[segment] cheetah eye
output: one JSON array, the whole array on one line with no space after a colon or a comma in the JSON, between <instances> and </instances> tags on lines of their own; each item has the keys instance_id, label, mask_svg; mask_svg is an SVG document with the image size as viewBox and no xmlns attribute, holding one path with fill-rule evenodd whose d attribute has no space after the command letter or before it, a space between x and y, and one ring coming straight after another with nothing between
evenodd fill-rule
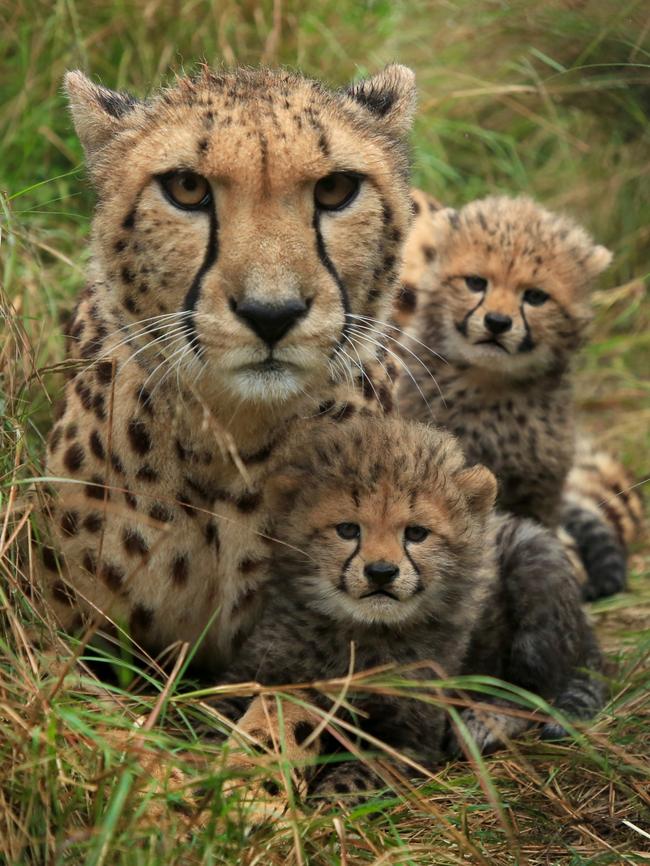
<instances>
[{"instance_id":1,"label":"cheetah eye","mask_svg":"<svg viewBox=\"0 0 650 866\"><path fill-rule=\"evenodd\" d=\"M404 533L405 540L410 542L417 543L421 542L430 534L430 530L420 525L412 525L406 527Z\"/></svg>"},{"instance_id":2,"label":"cheetah eye","mask_svg":"<svg viewBox=\"0 0 650 866\"><path fill-rule=\"evenodd\" d=\"M550 298L549 294L542 290L537 288L526 289L523 295L523 301L533 306L541 306Z\"/></svg>"},{"instance_id":3,"label":"cheetah eye","mask_svg":"<svg viewBox=\"0 0 650 866\"><path fill-rule=\"evenodd\" d=\"M471 291L476 292L482 292L486 291L488 280L480 276L473 275L469 275L464 277L467 286Z\"/></svg>"},{"instance_id":4,"label":"cheetah eye","mask_svg":"<svg viewBox=\"0 0 650 866\"><path fill-rule=\"evenodd\" d=\"M329 211L341 210L351 203L359 191L361 178L355 174L347 172L334 172L317 181L314 190L314 196L316 207L322 210Z\"/></svg>"},{"instance_id":5,"label":"cheetah eye","mask_svg":"<svg viewBox=\"0 0 650 866\"><path fill-rule=\"evenodd\" d=\"M357 523L345 522L335 526L337 532L340 537L346 540L352 540L360 537L360 527Z\"/></svg>"},{"instance_id":6,"label":"cheetah eye","mask_svg":"<svg viewBox=\"0 0 650 866\"><path fill-rule=\"evenodd\" d=\"M205 208L211 200L211 192L209 183L205 178L194 172L187 170L176 170L160 176L159 180L167 197L176 207L186 210L197 210Z\"/></svg>"}]
</instances>

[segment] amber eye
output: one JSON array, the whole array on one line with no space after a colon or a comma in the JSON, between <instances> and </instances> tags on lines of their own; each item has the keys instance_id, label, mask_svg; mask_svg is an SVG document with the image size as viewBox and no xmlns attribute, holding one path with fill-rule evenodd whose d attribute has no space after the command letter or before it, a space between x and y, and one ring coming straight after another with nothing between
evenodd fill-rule
<instances>
[{"instance_id":1,"label":"amber eye","mask_svg":"<svg viewBox=\"0 0 650 866\"><path fill-rule=\"evenodd\" d=\"M333 211L342 209L351 203L356 196L360 187L360 177L355 174L344 172L334 172L317 181L314 190L314 198L317 207L322 210Z\"/></svg>"},{"instance_id":2,"label":"amber eye","mask_svg":"<svg viewBox=\"0 0 650 866\"><path fill-rule=\"evenodd\" d=\"M547 301L550 296L543 290L536 288L526 289L523 295L523 301L533 306L541 306Z\"/></svg>"},{"instance_id":3,"label":"amber eye","mask_svg":"<svg viewBox=\"0 0 650 866\"><path fill-rule=\"evenodd\" d=\"M360 534L360 526L355 523L344 522L335 526L337 532L340 537L347 540L351 540L359 538Z\"/></svg>"},{"instance_id":4,"label":"amber eye","mask_svg":"<svg viewBox=\"0 0 650 866\"><path fill-rule=\"evenodd\" d=\"M159 178L164 191L173 204L181 209L194 210L203 208L211 201L211 192L209 183L205 178L194 172L187 170L178 170L167 173Z\"/></svg>"},{"instance_id":5,"label":"amber eye","mask_svg":"<svg viewBox=\"0 0 650 866\"><path fill-rule=\"evenodd\" d=\"M482 277L474 275L470 275L464 277L467 286L471 291L476 292L484 292L487 287L487 280Z\"/></svg>"},{"instance_id":6,"label":"amber eye","mask_svg":"<svg viewBox=\"0 0 650 866\"><path fill-rule=\"evenodd\" d=\"M430 530L420 525L412 525L406 527L404 533L405 540L416 543L421 542L430 534Z\"/></svg>"}]
</instances>

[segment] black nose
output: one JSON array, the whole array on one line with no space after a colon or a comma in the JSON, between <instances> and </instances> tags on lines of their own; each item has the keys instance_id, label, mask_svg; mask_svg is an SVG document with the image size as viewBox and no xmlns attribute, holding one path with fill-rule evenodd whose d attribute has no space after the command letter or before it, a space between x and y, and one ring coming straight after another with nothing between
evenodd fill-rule
<instances>
[{"instance_id":1,"label":"black nose","mask_svg":"<svg viewBox=\"0 0 650 866\"><path fill-rule=\"evenodd\" d=\"M390 583L399 573L399 567L391 563L383 561L377 561L366 565L364 569L364 573L376 586L383 586Z\"/></svg>"},{"instance_id":2,"label":"black nose","mask_svg":"<svg viewBox=\"0 0 650 866\"><path fill-rule=\"evenodd\" d=\"M484 323L487 329L493 334L500 334L509 330L512 325L512 319L510 316L494 312L488 312L484 318Z\"/></svg>"},{"instance_id":3,"label":"black nose","mask_svg":"<svg viewBox=\"0 0 650 866\"><path fill-rule=\"evenodd\" d=\"M250 327L257 336L270 346L280 341L297 322L307 313L309 306L305 300L292 298L275 304L268 304L255 300L243 300L238 302L233 299L230 303L232 311Z\"/></svg>"}]
</instances>

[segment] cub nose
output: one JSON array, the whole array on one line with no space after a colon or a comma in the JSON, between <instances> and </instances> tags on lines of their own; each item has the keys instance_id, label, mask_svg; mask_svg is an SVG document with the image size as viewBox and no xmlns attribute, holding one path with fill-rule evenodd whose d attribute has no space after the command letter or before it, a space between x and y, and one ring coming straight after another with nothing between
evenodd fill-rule
<instances>
[{"instance_id":1,"label":"cub nose","mask_svg":"<svg viewBox=\"0 0 650 866\"><path fill-rule=\"evenodd\" d=\"M493 334L500 334L509 330L512 325L512 319L510 316L495 312L488 312L484 318L484 323L487 329Z\"/></svg>"},{"instance_id":2,"label":"cub nose","mask_svg":"<svg viewBox=\"0 0 650 866\"><path fill-rule=\"evenodd\" d=\"M291 329L308 311L308 303L300 298L292 298L273 304L268 304L252 299L238 302L231 298L230 306L235 315L246 323L253 332L270 347L281 340Z\"/></svg>"},{"instance_id":3,"label":"cub nose","mask_svg":"<svg viewBox=\"0 0 650 866\"><path fill-rule=\"evenodd\" d=\"M364 574L373 584L380 587L389 584L399 573L399 567L392 563L384 561L378 561L367 564L364 568Z\"/></svg>"}]
</instances>

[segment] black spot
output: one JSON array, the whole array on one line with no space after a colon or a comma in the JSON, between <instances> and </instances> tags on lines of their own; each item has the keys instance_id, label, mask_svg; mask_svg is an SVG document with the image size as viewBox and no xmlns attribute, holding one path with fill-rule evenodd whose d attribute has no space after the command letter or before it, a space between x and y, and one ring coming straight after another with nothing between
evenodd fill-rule
<instances>
[{"instance_id":1,"label":"black spot","mask_svg":"<svg viewBox=\"0 0 650 866\"><path fill-rule=\"evenodd\" d=\"M121 277L124 283L128 284L132 284L134 282L135 276L131 270L126 267L122 267L121 272Z\"/></svg>"},{"instance_id":2,"label":"black spot","mask_svg":"<svg viewBox=\"0 0 650 866\"><path fill-rule=\"evenodd\" d=\"M130 508L135 509L137 508L137 499L135 495L128 489L124 491L124 497L127 504Z\"/></svg>"},{"instance_id":3,"label":"black spot","mask_svg":"<svg viewBox=\"0 0 650 866\"><path fill-rule=\"evenodd\" d=\"M190 518L195 518L197 513L196 508L191 501L191 497L184 491L182 491L177 494L176 502Z\"/></svg>"},{"instance_id":4,"label":"black spot","mask_svg":"<svg viewBox=\"0 0 650 866\"><path fill-rule=\"evenodd\" d=\"M133 314L136 314L138 311L138 309L134 299L127 295L124 299L123 303L126 309Z\"/></svg>"},{"instance_id":5,"label":"black spot","mask_svg":"<svg viewBox=\"0 0 650 866\"><path fill-rule=\"evenodd\" d=\"M89 512L83 521L83 525L86 530L92 533L96 533L100 531L103 525L103 518L98 512Z\"/></svg>"},{"instance_id":6,"label":"black spot","mask_svg":"<svg viewBox=\"0 0 650 866\"><path fill-rule=\"evenodd\" d=\"M75 390L79 397L82 404L83 408L89 411L92 407L92 393L90 389L80 378L75 385Z\"/></svg>"},{"instance_id":7,"label":"black spot","mask_svg":"<svg viewBox=\"0 0 650 866\"><path fill-rule=\"evenodd\" d=\"M348 784L341 782L337 782L334 784L334 788L337 793L345 794L351 792Z\"/></svg>"},{"instance_id":8,"label":"black spot","mask_svg":"<svg viewBox=\"0 0 650 866\"><path fill-rule=\"evenodd\" d=\"M123 239L118 239L114 245L114 250L117 254L123 252L127 245L126 241Z\"/></svg>"},{"instance_id":9,"label":"black spot","mask_svg":"<svg viewBox=\"0 0 650 866\"><path fill-rule=\"evenodd\" d=\"M415 289L410 283L405 283L401 285L396 301L397 308L406 313L413 313L417 306L417 294Z\"/></svg>"},{"instance_id":10,"label":"black spot","mask_svg":"<svg viewBox=\"0 0 650 866\"><path fill-rule=\"evenodd\" d=\"M173 581L175 584L180 586L186 584L189 574L189 561L187 555L183 554L175 557L172 563L171 572Z\"/></svg>"},{"instance_id":11,"label":"black spot","mask_svg":"<svg viewBox=\"0 0 650 866\"><path fill-rule=\"evenodd\" d=\"M256 570L264 564L266 560L258 559L245 559L239 563L239 568L240 572L244 574L249 574Z\"/></svg>"},{"instance_id":12,"label":"black spot","mask_svg":"<svg viewBox=\"0 0 650 866\"><path fill-rule=\"evenodd\" d=\"M208 150L209 144L208 140L204 138L205 139L201 139L198 143L198 149L199 153L204 153Z\"/></svg>"},{"instance_id":13,"label":"black spot","mask_svg":"<svg viewBox=\"0 0 650 866\"><path fill-rule=\"evenodd\" d=\"M65 434L65 438L68 440L74 439L76 437L78 430L77 424L73 422L69 424L66 428Z\"/></svg>"},{"instance_id":14,"label":"black spot","mask_svg":"<svg viewBox=\"0 0 650 866\"><path fill-rule=\"evenodd\" d=\"M129 623L130 630L132 633L141 632L151 627L153 622L154 614L154 610L141 604L136 604L133 609Z\"/></svg>"},{"instance_id":15,"label":"black spot","mask_svg":"<svg viewBox=\"0 0 650 866\"><path fill-rule=\"evenodd\" d=\"M415 216L419 215L421 211L420 203L415 199L411 198L410 202L412 214Z\"/></svg>"},{"instance_id":16,"label":"black spot","mask_svg":"<svg viewBox=\"0 0 650 866\"><path fill-rule=\"evenodd\" d=\"M85 459L85 451L79 443L73 443L65 452L63 459L64 464L69 471L74 472L79 470L83 464Z\"/></svg>"},{"instance_id":17,"label":"black spot","mask_svg":"<svg viewBox=\"0 0 650 866\"><path fill-rule=\"evenodd\" d=\"M141 534L136 530L130 527L124 527L122 533L122 539L124 547L127 553L132 556L138 556L145 557L149 552L149 546Z\"/></svg>"},{"instance_id":18,"label":"black spot","mask_svg":"<svg viewBox=\"0 0 650 866\"><path fill-rule=\"evenodd\" d=\"M89 438L90 449L95 456L100 460L104 460L106 456L104 447L99 433L97 430L93 430Z\"/></svg>"},{"instance_id":19,"label":"black spot","mask_svg":"<svg viewBox=\"0 0 650 866\"><path fill-rule=\"evenodd\" d=\"M67 405L67 401L65 397L63 397L55 403L53 409L53 419L56 421L60 420L65 413Z\"/></svg>"},{"instance_id":20,"label":"black spot","mask_svg":"<svg viewBox=\"0 0 650 866\"><path fill-rule=\"evenodd\" d=\"M57 425L51 430L49 438L49 448L51 453L55 452L60 442L62 435L63 431L61 426Z\"/></svg>"},{"instance_id":21,"label":"black spot","mask_svg":"<svg viewBox=\"0 0 650 866\"><path fill-rule=\"evenodd\" d=\"M94 574L96 570L96 563L94 555L90 550L86 550L82 560L82 564L85 570L92 574Z\"/></svg>"},{"instance_id":22,"label":"black spot","mask_svg":"<svg viewBox=\"0 0 650 866\"><path fill-rule=\"evenodd\" d=\"M429 245L424 245L422 248L422 252L426 261L430 263L434 261L436 257L436 252L435 248Z\"/></svg>"},{"instance_id":23,"label":"black spot","mask_svg":"<svg viewBox=\"0 0 650 866\"><path fill-rule=\"evenodd\" d=\"M124 466L121 460L118 455L111 451L110 459L113 470L119 474L125 474Z\"/></svg>"},{"instance_id":24,"label":"black spot","mask_svg":"<svg viewBox=\"0 0 650 866\"><path fill-rule=\"evenodd\" d=\"M160 522L171 522L173 519L173 511L161 503L155 503L151 508L148 515L153 519Z\"/></svg>"},{"instance_id":25,"label":"black spot","mask_svg":"<svg viewBox=\"0 0 650 866\"><path fill-rule=\"evenodd\" d=\"M122 223L122 227L125 229L132 229L135 224L135 208L127 214Z\"/></svg>"},{"instance_id":26,"label":"black spot","mask_svg":"<svg viewBox=\"0 0 650 866\"><path fill-rule=\"evenodd\" d=\"M52 594L55 600L61 604L68 606L73 606L76 602L75 592L62 581L57 581L52 587Z\"/></svg>"},{"instance_id":27,"label":"black spot","mask_svg":"<svg viewBox=\"0 0 650 866\"><path fill-rule=\"evenodd\" d=\"M318 408L318 414L325 414L331 411L331 410L335 405L335 400L330 400L320 404Z\"/></svg>"},{"instance_id":28,"label":"black spot","mask_svg":"<svg viewBox=\"0 0 650 866\"><path fill-rule=\"evenodd\" d=\"M214 544L218 552L219 546L219 540L218 527L214 522L210 521L206 524L205 533L206 541L209 546Z\"/></svg>"},{"instance_id":29,"label":"black spot","mask_svg":"<svg viewBox=\"0 0 650 866\"><path fill-rule=\"evenodd\" d=\"M48 546L43 546L42 551L42 560L45 567L49 570L55 572L59 572L59 557L53 548Z\"/></svg>"},{"instance_id":30,"label":"black spot","mask_svg":"<svg viewBox=\"0 0 650 866\"><path fill-rule=\"evenodd\" d=\"M142 455L148 453L151 449L151 438L143 421L133 418L129 422L127 431L130 442L135 452Z\"/></svg>"},{"instance_id":31,"label":"black spot","mask_svg":"<svg viewBox=\"0 0 650 866\"><path fill-rule=\"evenodd\" d=\"M98 383L103 385L110 384L113 378L113 363L109 361L102 361L96 364L95 369L96 376Z\"/></svg>"},{"instance_id":32,"label":"black spot","mask_svg":"<svg viewBox=\"0 0 650 866\"><path fill-rule=\"evenodd\" d=\"M113 117L118 119L130 112L135 108L137 101L134 97L127 93L119 93L103 88L99 88L95 91L97 101L104 110Z\"/></svg>"},{"instance_id":33,"label":"black spot","mask_svg":"<svg viewBox=\"0 0 650 866\"><path fill-rule=\"evenodd\" d=\"M348 403L342 403L336 410L332 412L330 417L335 421L339 422L347 419L355 413L355 408L352 404Z\"/></svg>"},{"instance_id":34,"label":"black spot","mask_svg":"<svg viewBox=\"0 0 650 866\"><path fill-rule=\"evenodd\" d=\"M105 485L105 481L99 476L95 475L90 479L91 483L85 485L85 492L88 497L101 500L110 498L110 494Z\"/></svg>"},{"instance_id":35,"label":"black spot","mask_svg":"<svg viewBox=\"0 0 650 866\"><path fill-rule=\"evenodd\" d=\"M236 508L243 513L250 513L257 508L261 501L261 497L259 493L254 493L250 492L243 495L236 502Z\"/></svg>"},{"instance_id":36,"label":"black spot","mask_svg":"<svg viewBox=\"0 0 650 866\"><path fill-rule=\"evenodd\" d=\"M314 726L308 722L303 720L298 722L294 728L294 734L297 744L300 745L314 732Z\"/></svg>"},{"instance_id":37,"label":"black spot","mask_svg":"<svg viewBox=\"0 0 650 866\"><path fill-rule=\"evenodd\" d=\"M119 566L115 564L107 562L101 564L100 573L100 579L114 592L119 592L122 588L124 576L124 570Z\"/></svg>"},{"instance_id":38,"label":"black spot","mask_svg":"<svg viewBox=\"0 0 650 866\"><path fill-rule=\"evenodd\" d=\"M103 421L106 419L105 405L103 396L100 392L96 392L93 398L93 409L96 416L98 420Z\"/></svg>"},{"instance_id":39,"label":"black spot","mask_svg":"<svg viewBox=\"0 0 650 866\"><path fill-rule=\"evenodd\" d=\"M143 464L136 473L136 479L149 483L154 483L159 479L159 475L157 471L152 468L149 464Z\"/></svg>"},{"instance_id":40,"label":"black spot","mask_svg":"<svg viewBox=\"0 0 650 866\"><path fill-rule=\"evenodd\" d=\"M77 511L71 510L63 513L60 521L61 530L65 535L70 536L76 535L78 531L79 515Z\"/></svg>"}]
</instances>

